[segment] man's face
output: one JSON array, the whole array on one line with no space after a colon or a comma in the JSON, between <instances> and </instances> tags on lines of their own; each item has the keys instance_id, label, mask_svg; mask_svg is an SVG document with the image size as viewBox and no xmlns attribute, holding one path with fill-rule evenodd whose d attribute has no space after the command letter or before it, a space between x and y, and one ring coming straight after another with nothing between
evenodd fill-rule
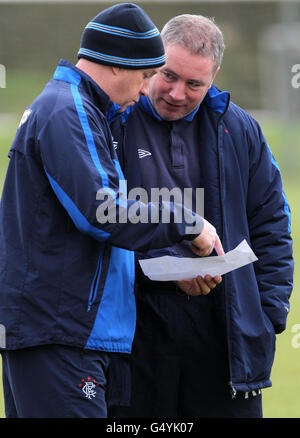
<instances>
[{"instance_id":1,"label":"man's face","mask_svg":"<svg viewBox=\"0 0 300 438\"><path fill-rule=\"evenodd\" d=\"M141 95L149 95L149 83L151 78L157 73L157 69L144 69L138 70L120 69L120 79L119 84L116 95L118 96L113 100L122 107L121 108L120 112L124 111L127 106L133 105L137 103Z\"/></svg>"},{"instance_id":2,"label":"man's face","mask_svg":"<svg viewBox=\"0 0 300 438\"><path fill-rule=\"evenodd\" d=\"M192 54L185 48L179 44L175 44L165 47L166 59L166 63L150 81L150 86L149 97L157 113L164 119L170 121L177 120L184 117L190 113L201 103L212 84L217 73L214 69L213 59L210 58Z\"/></svg>"}]
</instances>

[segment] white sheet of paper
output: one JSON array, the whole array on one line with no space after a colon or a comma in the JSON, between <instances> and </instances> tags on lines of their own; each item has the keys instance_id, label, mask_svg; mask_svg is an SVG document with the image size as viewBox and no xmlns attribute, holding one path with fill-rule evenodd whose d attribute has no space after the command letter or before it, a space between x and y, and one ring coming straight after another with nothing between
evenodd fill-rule
<instances>
[{"instance_id":1,"label":"white sheet of paper","mask_svg":"<svg viewBox=\"0 0 300 438\"><path fill-rule=\"evenodd\" d=\"M236 269L258 260L256 256L246 241L244 239L236 248L221 256L202 257L194 258L183 258L170 256L166 256L141 260L139 262L144 273L147 276L152 280L157 281L174 281L194 278L199 275L204 276L208 274L212 276L222 275Z\"/></svg>"}]
</instances>

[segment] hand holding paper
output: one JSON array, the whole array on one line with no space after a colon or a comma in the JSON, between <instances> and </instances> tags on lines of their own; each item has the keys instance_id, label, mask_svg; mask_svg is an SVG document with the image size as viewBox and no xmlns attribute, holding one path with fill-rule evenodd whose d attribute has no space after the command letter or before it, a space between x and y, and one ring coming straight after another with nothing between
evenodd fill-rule
<instances>
[{"instance_id":1,"label":"hand holding paper","mask_svg":"<svg viewBox=\"0 0 300 438\"><path fill-rule=\"evenodd\" d=\"M191 279L200 275L203 277L208 274L212 277L224 274L238 268L258 260L254 253L249 246L245 239L236 248L228 252L224 255L198 258L185 258L166 256L150 259L139 260L139 262L144 273L147 276L152 280L157 281L171 281Z\"/></svg>"},{"instance_id":2,"label":"hand holding paper","mask_svg":"<svg viewBox=\"0 0 300 438\"><path fill-rule=\"evenodd\" d=\"M219 276L213 277L207 275L203 279L200 275L192 279L184 280L178 280L174 282L178 287L188 295L195 296L202 295L206 295L210 293L212 289L214 289L217 285L221 283L223 277Z\"/></svg>"}]
</instances>

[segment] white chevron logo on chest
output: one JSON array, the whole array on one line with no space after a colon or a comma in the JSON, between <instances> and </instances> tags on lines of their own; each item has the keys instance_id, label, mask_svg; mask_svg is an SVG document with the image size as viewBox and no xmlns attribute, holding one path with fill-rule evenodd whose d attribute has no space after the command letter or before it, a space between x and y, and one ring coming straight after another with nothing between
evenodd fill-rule
<instances>
[{"instance_id":1,"label":"white chevron logo on chest","mask_svg":"<svg viewBox=\"0 0 300 438\"><path fill-rule=\"evenodd\" d=\"M144 157L152 155L150 152L142 149L138 149L138 154L139 158L144 158Z\"/></svg>"}]
</instances>

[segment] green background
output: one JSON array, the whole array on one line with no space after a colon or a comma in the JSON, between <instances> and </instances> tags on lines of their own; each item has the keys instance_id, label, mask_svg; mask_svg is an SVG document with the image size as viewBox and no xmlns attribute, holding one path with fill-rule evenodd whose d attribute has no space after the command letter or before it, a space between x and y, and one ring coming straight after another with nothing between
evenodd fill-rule
<instances>
[{"instance_id":1,"label":"green background","mask_svg":"<svg viewBox=\"0 0 300 438\"><path fill-rule=\"evenodd\" d=\"M300 38L295 40L294 25L300 26L300 3L296 2L248 1L192 2L137 2L146 10L159 28L170 18L181 13L197 13L213 17L224 32L226 47L223 65L215 83L219 88L230 91L233 100L251 113L259 122L281 170L285 190L292 212L292 233L294 240L295 274L295 285L291 300L291 308L286 331L277 337L276 355L272 375L273 387L263 391L264 416L275 418L300 418L300 334L300 298L300 273L297 262L300 255L299 237L300 231L299 177L300 115L300 88L291 87L291 65L300 64ZM0 192L4 182L8 159L7 154L24 110L40 92L51 77L60 57L75 63L82 30L89 20L103 8L110 6L114 2L38 3L4 3L0 2L0 63L6 67L6 88L0 88ZM0 417L4 417L3 399L0 391Z\"/></svg>"}]
</instances>

